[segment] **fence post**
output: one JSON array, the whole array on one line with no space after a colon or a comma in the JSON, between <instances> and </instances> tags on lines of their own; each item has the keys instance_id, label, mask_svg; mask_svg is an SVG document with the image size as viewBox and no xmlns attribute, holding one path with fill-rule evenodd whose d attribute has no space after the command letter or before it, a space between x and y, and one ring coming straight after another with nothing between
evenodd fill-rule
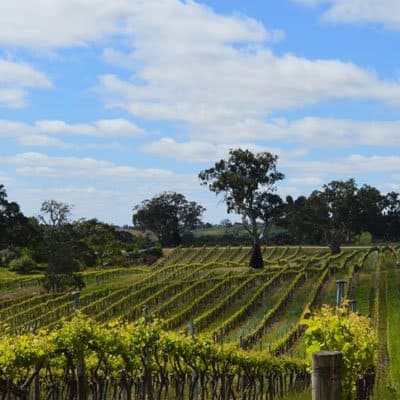
<instances>
[{"instance_id":1,"label":"fence post","mask_svg":"<svg viewBox=\"0 0 400 400\"><path fill-rule=\"evenodd\" d=\"M87 400L88 396L87 389L87 384L85 376L85 367L84 354L82 357L78 358L76 366L77 377L78 389L78 400ZM74 309L78 311L80 304L80 291L72 291L74 305Z\"/></svg>"},{"instance_id":2,"label":"fence post","mask_svg":"<svg viewBox=\"0 0 400 400\"><path fill-rule=\"evenodd\" d=\"M190 400L197 400L198 395L197 394L197 372L193 367L192 372L192 377L193 389L192 396ZM189 333L191 336L192 341L194 341L195 329L193 319L190 319L189 322Z\"/></svg>"},{"instance_id":3,"label":"fence post","mask_svg":"<svg viewBox=\"0 0 400 400\"><path fill-rule=\"evenodd\" d=\"M323 351L319 352L313 353L312 358L312 400L342 400L340 373L341 373L342 353L334 351Z\"/></svg>"},{"instance_id":4,"label":"fence post","mask_svg":"<svg viewBox=\"0 0 400 400\"><path fill-rule=\"evenodd\" d=\"M350 300L351 311L355 313L356 311L357 313L357 301L355 300Z\"/></svg>"},{"instance_id":5,"label":"fence post","mask_svg":"<svg viewBox=\"0 0 400 400\"><path fill-rule=\"evenodd\" d=\"M76 291L72 292L73 297L74 307L75 310L79 309L80 303L80 291Z\"/></svg>"},{"instance_id":6,"label":"fence post","mask_svg":"<svg viewBox=\"0 0 400 400\"><path fill-rule=\"evenodd\" d=\"M347 281L345 280L338 280L336 281L337 287L336 306L339 307L341 306L344 296L344 287Z\"/></svg>"}]
</instances>

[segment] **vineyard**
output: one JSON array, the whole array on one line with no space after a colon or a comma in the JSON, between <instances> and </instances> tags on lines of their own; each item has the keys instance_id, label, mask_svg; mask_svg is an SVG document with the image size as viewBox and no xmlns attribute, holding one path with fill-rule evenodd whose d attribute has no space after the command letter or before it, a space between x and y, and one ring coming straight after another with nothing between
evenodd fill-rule
<instances>
[{"instance_id":1,"label":"vineyard","mask_svg":"<svg viewBox=\"0 0 400 400\"><path fill-rule=\"evenodd\" d=\"M0 392L4 399L78 399L83 386L92 399L273 399L277 397L292 399L293 393L303 392L310 384L303 341L304 327L301 323L317 305L336 303L336 280L346 280L344 298L355 300L358 313L371 316L379 333L379 360L375 392L384 400L400 388L400 358L398 352L400 320L399 311L400 272L397 268L400 249L396 247L368 248L348 248L333 257L325 248L263 247L264 270L251 270L247 267L251 249L246 247L203 247L198 248L178 248L152 266L137 268L122 268L82 273L86 286L79 294L79 317L75 316L78 298L70 293L47 293L41 290L41 277L0 280L0 316L5 335L0 345ZM61 318L66 322L60 327Z\"/></svg>"}]
</instances>

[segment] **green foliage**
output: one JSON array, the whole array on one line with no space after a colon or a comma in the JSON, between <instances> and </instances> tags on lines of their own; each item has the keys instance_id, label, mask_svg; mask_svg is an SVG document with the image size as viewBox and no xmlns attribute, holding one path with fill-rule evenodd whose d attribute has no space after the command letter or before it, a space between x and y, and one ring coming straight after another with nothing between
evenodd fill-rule
<instances>
[{"instance_id":1,"label":"green foliage","mask_svg":"<svg viewBox=\"0 0 400 400\"><path fill-rule=\"evenodd\" d=\"M68 288L81 289L86 286L82 277L82 276L75 273L71 274L56 273L56 274L47 272L45 277L43 281L43 286L46 290L55 292L60 291L64 291L68 289Z\"/></svg>"},{"instance_id":2,"label":"green foliage","mask_svg":"<svg viewBox=\"0 0 400 400\"><path fill-rule=\"evenodd\" d=\"M355 386L357 379L361 378L375 366L377 361L377 335L369 318L350 312L346 304L342 308L336 309L326 305L309 318L302 321L307 327L305 334L305 342L307 350L307 355L311 359L312 353L325 350L342 352L343 361L342 370L342 383L345 396L353 396L355 392Z\"/></svg>"},{"instance_id":3,"label":"green foliage","mask_svg":"<svg viewBox=\"0 0 400 400\"><path fill-rule=\"evenodd\" d=\"M58 328L50 332L42 330L34 334L13 335L5 331L0 339L0 365L2 389L14 393L21 387L22 383L39 371L43 385L67 385L76 379L75 371L78 360L83 360L85 367L85 377L89 380L98 377L112 384L121 379L121 371L132 380L140 381L146 376L153 376L157 378L176 375L180 379L187 379L193 369L205 377L222 377L227 382L229 377L238 381L245 374L249 380L276 378L285 379L290 376L297 376L296 384L305 387L308 382L305 361L275 358L266 353L245 352L235 347L226 345L221 347L213 343L209 338L201 336L192 337L163 331L158 321L147 322L142 319L135 323L120 323L103 326L77 313L71 321L62 323ZM278 386L277 379L274 391Z\"/></svg>"},{"instance_id":4,"label":"green foliage","mask_svg":"<svg viewBox=\"0 0 400 400\"><path fill-rule=\"evenodd\" d=\"M10 261L9 266L10 270L13 271L20 273L28 273L30 272L37 267L37 263L27 254L23 254L20 256Z\"/></svg>"},{"instance_id":5,"label":"green foliage","mask_svg":"<svg viewBox=\"0 0 400 400\"><path fill-rule=\"evenodd\" d=\"M205 208L193 201L189 202L184 195L174 192L165 192L150 199L146 199L140 204L134 207L133 222L136 227L144 231L150 231L155 234L160 242L164 246L175 246L180 244L182 239L182 235L199 226L201 222L201 216Z\"/></svg>"},{"instance_id":6,"label":"green foliage","mask_svg":"<svg viewBox=\"0 0 400 400\"><path fill-rule=\"evenodd\" d=\"M369 232L362 232L355 236L355 244L360 245L370 245L372 242L372 238L373 240L372 234Z\"/></svg>"},{"instance_id":7,"label":"green foliage","mask_svg":"<svg viewBox=\"0 0 400 400\"><path fill-rule=\"evenodd\" d=\"M275 184L284 178L284 174L278 171L276 167L278 157L268 152L256 153L238 148L230 150L228 160L221 160L215 163L214 167L201 171L198 175L202 185L207 185L210 190L217 194L223 194L228 213L233 212L242 216L243 226L251 234L253 242L253 250L250 262L250 266L254 268L263 268L263 260L260 251L260 237L266 235L270 227L281 218L283 211L283 200L274 193L276 189ZM259 233L258 221L263 221L263 228Z\"/></svg>"}]
</instances>

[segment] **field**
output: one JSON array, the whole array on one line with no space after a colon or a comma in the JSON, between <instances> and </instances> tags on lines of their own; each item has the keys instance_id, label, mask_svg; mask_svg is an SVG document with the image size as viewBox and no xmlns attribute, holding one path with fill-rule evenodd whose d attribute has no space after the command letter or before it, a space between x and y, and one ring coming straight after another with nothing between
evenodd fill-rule
<instances>
[{"instance_id":1,"label":"field","mask_svg":"<svg viewBox=\"0 0 400 400\"><path fill-rule=\"evenodd\" d=\"M203 247L199 248L177 248L152 266L148 267L94 271L83 273L86 286L80 293L79 310L101 324L119 320L136 321L145 315L146 321L159 316L164 330L188 333L189 321L193 322L195 335L208 335L217 346L235 346L251 353L269 354L304 359L305 353L302 338L304 328L300 323L309 310L323 303L334 305L336 300L336 279L347 280L345 297L357 301L358 312L371 316L379 332L380 346L376 393L383 399L392 399L394 391L400 389L400 359L397 351L399 344L400 271L397 267L399 252L398 247L372 248L346 248L339 255L331 256L326 248L270 247L263 248L265 267L261 272L247 268L250 252L248 247ZM56 328L61 318L69 320L75 313L73 297L71 293L51 294L43 292L40 285L41 276L14 278L4 273L0 276L0 319L15 334ZM309 394L293 395L282 393L286 399L309 399Z\"/></svg>"}]
</instances>

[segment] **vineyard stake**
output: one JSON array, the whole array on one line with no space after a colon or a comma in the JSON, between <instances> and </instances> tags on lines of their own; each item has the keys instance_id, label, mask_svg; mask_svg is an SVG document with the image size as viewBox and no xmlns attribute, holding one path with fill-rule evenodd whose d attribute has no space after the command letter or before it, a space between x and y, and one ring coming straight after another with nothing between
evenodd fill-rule
<instances>
[{"instance_id":1,"label":"vineyard stake","mask_svg":"<svg viewBox=\"0 0 400 400\"><path fill-rule=\"evenodd\" d=\"M74 305L74 309L77 310L79 309L80 303L80 291L74 291L73 293L72 291Z\"/></svg>"},{"instance_id":2,"label":"vineyard stake","mask_svg":"<svg viewBox=\"0 0 400 400\"><path fill-rule=\"evenodd\" d=\"M84 356L82 355L83 356L78 358L76 366L78 386L78 400L87 400L88 396L87 395L87 384L85 376L85 367ZM80 304L80 291L74 291L73 293L72 291L74 305L74 309L78 311Z\"/></svg>"},{"instance_id":3,"label":"vineyard stake","mask_svg":"<svg viewBox=\"0 0 400 400\"><path fill-rule=\"evenodd\" d=\"M340 308L344 297L344 287L347 281L345 280L338 280L336 281L337 287L336 306Z\"/></svg>"},{"instance_id":4,"label":"vineyard stake","mask_svg":"<svg viewBox=\"0 0 400 400\"><path fill-rule=\"evenodd\" d=\"M197 400L198 396L197 395L197 373L195 368L193 368L192 371L192 375L193 389L192 396L191 400ZM195 329L194 323L193 319L190 319L189 322L189 333L191 336L192 343L194 341Z\"/></svg>"},{"instance_id":5,"label":"vineyard stake","mask_svg":"<svg viewBox=\"0 0 400 400\"><path fill-rule=\"evenodd\" d=\"M350 300L351 311L355 313L356 311L357 313L357 301L355 300Z\"/></svg>"},{"instance_id":6,"label":"vineyard stake","mask_svg":"<svg viewBox=\"0 0 400 400\"><path fill-rule=\"evenodd\" d=\"M321 351L312 354L312 400L342 400L340 372L341 374L342 353L334 351Z\"/></svg>"},{"instance_id":7,"label":"vineyard stake","mask_svg":"<svg viewBox=\"0 0 400 400\"><path fill-rule=\"evenodd\" d=\"M143 311L144 322L147 326L148 322L148 319L147 306L145 305L144 304L142 309Z\"/></svg>"}]
</instances>

